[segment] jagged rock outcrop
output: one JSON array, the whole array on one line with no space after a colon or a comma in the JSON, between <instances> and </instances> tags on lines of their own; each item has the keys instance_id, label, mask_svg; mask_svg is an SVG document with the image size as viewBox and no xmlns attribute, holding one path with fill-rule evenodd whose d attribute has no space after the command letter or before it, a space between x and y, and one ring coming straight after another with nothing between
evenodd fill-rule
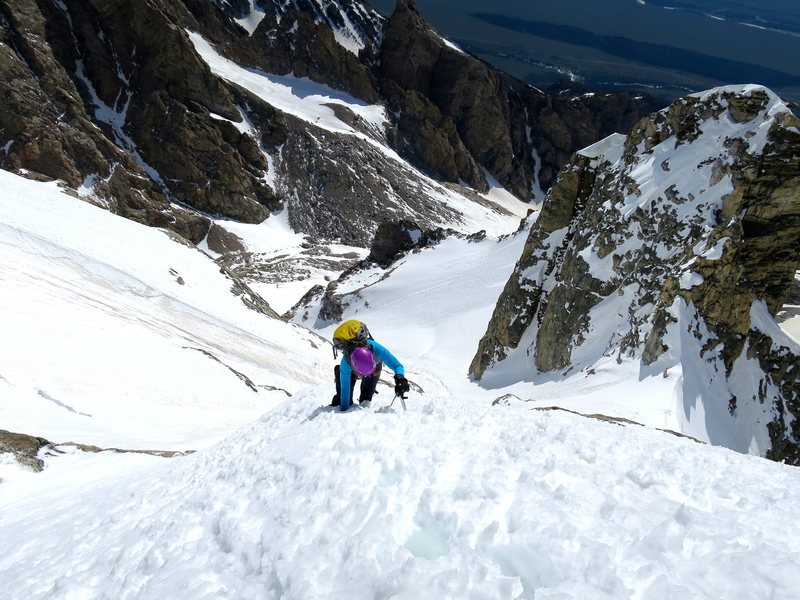
<instances>
[{"instance_id":1,"label":"jagged rock outcrop","mask_svg":"<svg viewBox=\"0 0 800 600\"><path fill-rule=\"evenodd\" d=\"M386 220L381 223L376 232L368 256L368 260L372 261L385 268L401 253L406 252L414 248L424 233L417 223L405 220L394 221Z\"/></svg>"},{"instance_id":2,"label":"jagged rock outcrop","mask_svg":"<svg viewBox=\"0 0 800 600\"><path fill-rule=\"evenodd\" d=\"M387 268L405 254L411 251L428 247L438 244L448 237L454 237L477 241L485 238L485 232L481 231L465 236L451 229L425 229L415 222L401 219L396 221L387 219L380 224L372 241L369 254L365 260L365 264L374 263L383 268Z\"/></svg>"},{"instance_id":3,"label":"jagged rock outcrop","mask_svg":"<svg viewBox=\"0 0 800 600\"><path fill-rule=\"evenodd\" d=\"M388 217L405 218L436 224L459 221L457 210L432 199L441 192L431 182L415 174L409 165L393 160L373 144L363 144L359 138L334 134L328 131L310 128L308 132L298 132L290 136L282 149L283 160L280 167L289 209L290 223L295 230L321 238L338 239L350 245L368 247L380 222ZM342 157L348 157L348 165L358 164L357 176L343 162Z\"/></svg>"},{"instance_id":4,"label":"jagged rock outcrop","mask_svg":"<svg viewBox=\"0 0 800 600\"><path fill-rule=\"evenodd\" d=\"M0 454L5 453L11 453L18 463L36 472L40 472L44 467L44 461L38 456L41 449L47 447L49 443L46 439L29 435L0 430Z\"/></svg>"},{"instance_id":5,"label":"jagged rock outcrop","mask_svg":"<svg viewBox=\"0 0 800 600\"><path fill-rule=\"evenodd\" d=\"M800 429L795 425L800 414L800 348L780 332L772 317L786 302L800 258L800 121L768 90L754 86L722 88L684 99L640 122L628 137L614 136L578 153L560 174L529 237L522 256L501 297L470 369L473 377L484 377L495 363L522 352L529 354L531 373L586 367L606 353L641 360L644 366L667 366L694 358L710 366L706 410L718 410L722 402L733 420L763 407L769 426L739 420L728 440L740 450L756 449L771 458L800 464Z\"/></svg>"},{"instance_id":6,"label":"jagged rock outcrop","mask_svg":"<svg viewBox=\"0 0 800 600\"><path fill-rule=\"evenodd\" d=\"M380 98L373 70L374 55L382 30L383 18L369 6L360 2L337 0L275 0L258 3L265 14L251 35L221 41L227 54L242 64L249 64L277 74L292 74L297 77L306 77L352 94L356 97L368 102L377 102ZM222 5L225 12L235 18L245 16L250 9L248 2L237 8L227 2Z\"/></svg>"}]
</instances>

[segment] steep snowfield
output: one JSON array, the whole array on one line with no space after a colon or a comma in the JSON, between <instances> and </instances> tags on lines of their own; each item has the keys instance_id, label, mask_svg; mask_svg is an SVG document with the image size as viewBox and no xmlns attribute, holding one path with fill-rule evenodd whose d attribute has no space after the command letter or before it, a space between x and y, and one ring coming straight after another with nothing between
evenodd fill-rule
<instances>
[{"instance_id":1,"label":"steep snowfield","mask_svg":"<svg viewBox=\"0 0 800 600\"><path fill-rule=\"evenodd\" d=\"M345 296L343 318L357 318L367 322L376 339L390 348L403 361L410 378L428 392L487 403L508 394L538 407L558 406L577 411L629 418L649 426L680 430L677 393L681 375L680 367L666 372L641 372L638 363L626 360L619 364L613 351L587 368L566 374L532 375L531 360L520 355L516 361L507 361L493 373L493 385L478 385L468 380L468 368L500 294L514 267L527 237L527 230L498 241L491 239L475 242L451 238L436 246L405 256L391 267L388 275L380 268L354 273L338 283L336 293ZM295 320L330 338L338 323L318 319L319 303L296 315ZM595 348L597 356L602 356L604 347Z\"/></svg>"},{"instance_id":2,"label":"steep snowfield","mask_svg":"<svg viewBox=\"0 0 800 600\"><path fill-rule=\"evenodd\" d=\"M248 310L230 291L232 283L208 256L174 241L164 232L146 228L65 194L54 184L35 183L0 170L0 332L0 428L38 435L59 442L69 441L127 448L187 449L206 446L269 409L302 386L317 381L327 369L328 351L321 340L304 330Z\"/></svg>"},{"instance_id":3,"label":"steep snowfield","mask_svg":"<svg viewBox=\"0 0 800 600\"><path fill-rule=\"evenodd\" d=\"M794 500L800 493L800 473L795 469L635 427L627 428L561 414L532 411L524 407L490 407L438 396L411 397L408 410L357 408L346 414L315 409L329 397L325 387L308 389L210 450L160 464L131 466L128 474L76 487L65 485L0 504L0 582L6 598L365 598L788 598L794 596L800 570L800 525L794 517Z\"/></svg>"}]
</instances>

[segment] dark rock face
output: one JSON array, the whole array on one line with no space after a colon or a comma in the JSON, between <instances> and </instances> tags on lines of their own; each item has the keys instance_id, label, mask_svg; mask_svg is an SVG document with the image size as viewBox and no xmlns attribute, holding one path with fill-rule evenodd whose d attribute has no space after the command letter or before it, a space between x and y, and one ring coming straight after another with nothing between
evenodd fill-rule
<instances>
[{"instance_id":1,"label":"dark rock face","mask_svg":"<svg viewBox=\"0 0 800 600\"><path fill-rule=\"evenodd\" d=\"M547 190L553 185L562 166L566 165L574 152L614 133L628 133L636 122L659 108L651 100L624 92L613 94L592 94L563 91L556 95L536 93L526 89L526 96L532 106L528 108L531 137L539 162L539 173L538 182L542 190Z\"/></svg>"},{"instance_id":2,"label":"dark rock face","mask_svg":"<svg viewBox=\"0 0 800 600\"><path fill-rule=\"evenodd\" d=\"M276 0L259 3L267 14L251 36L240 38L226 44L227 53L238 62L258 67L268 72L284 75L290 73L298 77L307 77L348 93L368 102L378 102L379 95L372 67L375 46L381 34L383 18L372 9L358 2L301 0L297 2ZM351 51L337 40L337 34L352 48L361 48L358 53Z\"/></svg>"},{"instance_id":3,"label":"dark rock face","mask_svg":"<svg viewBox=\"0 0 800 600\"><path fill-rule=\"evenodd\" d=\"M104 181L93 191L120 214L151 225L168 227L196 242L203 238L210 224L207 218L171 206L171 198L206 212L218 213L254 223L264 219L279 204L261 180L266 163L257 146L228 122L211 118L211 113L237 121L242 121L233 96L198 57L182 28L200 26L179 3L155 2L141 3L109 1L46 3L26 0L0 3L0 16L4 24L0 49L1 142L7 146L1 163L4 168L35 170L77 188L88 176Z\"/></svg>"},{"instance_id":4,"label":"dark rock face","mask_svg":"<svg viewBox=\"0 0 800 600\"><path fill-rule=\"evenodd\" d=\"M719 374L705 401L711 411L722 395L733 418L747 405L767 405L768 434L754 422L735 426L750 433L765 456L799 465L800 438L795 423L799 408L800 356L772 319L788 299L800 258L800 127L800 121L764 88L722 89L684 99L640 122L626 140L619 136L583 150L561 172L530 235L517 268L507 284L471 366L472 375L480 379L491 366L517 351L523 336L533 336L531 372L581 368L609 352L666 369L676 356L714 366L709 372ZM680 341L677 331L695 331L693 344ZM757 361L759 375L742 375ZM576 365L573 358L580 348L584 363ZM602 354L585 357L590 346Z\"/></svg>"},{"instance_id":5,"label":"dark rock face","mask_svg":"<svg viewBox=\"0 0 800 600\"><path fill-rule=\"evenodd\" d=\"M210 250L222 255L244 252L245 248L240 238L217 224L213 224L210 229L206 240Z\"/></svg>"},{"instance_id":6,"label":"dark rock face","mask_svg":"<svg viewBox=\"0 0 800 600\"><path fill-rule=\"evenodd\" d=\"M385 268L393 261L398 254L413 249L422 236L422 231L416 223L404 220L392 221L382 221L379 226L372 243L368 260L372 261Z\"/></svg>"},{"instance_id":7,"label":"dark rock face","mask_svg":"<svg viewBox=\"0 0 800 600\"><path fill-rule=\"evenodd\" d=\"M481 231L467 236L450 229L437 228L433 229L424 229L414 221L402 220L384 220L378 227L370 247L370 252L363 264L376 264L383 268L387 268L405 254L411 251L436 245L448 237L458 237L472 241L479 241L485 238L485 232Z\"/></svg>"},{"instance_id":8,"label":"dark rock face","mask_svg":"<svg viewBox=\"0 0 800 600\"><path fill-rule=\"evenodd\" d=\"M457 211L433 199L436 193L430 183L420 178L408 165L392 160L383 152L350 136L337 135L328 131L310 128L308 133L297 133L290 136L282 147L281 180L288 183L282 191L286 194L291 225L295 230L326 239L338 239L350 245L368 247L380 222L386 218L395 217L436 224L459 219ZM342 156L359 166L358 177L343 165Z\"/></svg>"},{"instance_id":9,"label":"dark rock face","mask_svg":"<svg viewBox=\"0 0 800 600\"><path fill-rule=\"evenodd\" d=\"M501 74L484 63L447 45L418 14L414 2L401 1L385 26L380 52L380 84L382 93L398 113L398 128L401 138L398 147L413 159L448 181L464 180L477 189L486 189L482 166L499 182L518 197L527 200L536 186L544 190L550 187L559 169L574 151L614 131L628 131L636 121L656 108L649 100L624 94L578 97L574 95L550 96Z\"/></svg>"},{"instance_id":10,"label":"dark rock face","mask_svg":"<svg viewBox=\"0 0 800 600\"><path fill-rule=\"evenodd\" d=\"M12 170L26 169L54 179L60 179L76 189L89 177L96 178L95 192L112 210L145 224L171 228L195 240L201 240L208 225L207 219L181 210L174 210L134 161L99 130L85 110L84 99L70 74L59 61L59 53L72 50L71 37L62 35L68 24L53 3L46 6L47 12L41 12L36 2L0 2L0 142L5 150L0 156L0 167ZM73 62L73 73L77 73L77 65Z\"/></svg>"},{"instance_id":11,"label":"dark rock face","mask_svg":"<svg viewBox=\"0 0 800 600\"><path fill-rule=\"evenodd\" d=\"M575 236L577 227L571 227L572 222L581 215L595 182L595 174L589 167L589 159L576 156L574 162L563 169L556 184L552 188L539 216L526 241L521 259L514 273L505 286L470 368L471 375L480 379L488 367L506 358L509 349L516 348L525 333L538 319L544 320L544 315L540 315L541 310L550 304L542 301L547 292L542 285L542 279L558 270L564 255L563 247ZM568 345L556 344L547 348L548 360L555 360L561 363L558 368L569 365ZM575 319L586 315L576 311L573 318L560 325L553 317L549 319L557 328L566 329L576 325ZM583 304L595 301L593 296L576 289L575 297ZM526 276L522 283L522 273L535 268L536 272ZM527 284L532 277L537 284L532 286ZM563 336L563 330L555 336Z\"/></svg>"}]
</instances>

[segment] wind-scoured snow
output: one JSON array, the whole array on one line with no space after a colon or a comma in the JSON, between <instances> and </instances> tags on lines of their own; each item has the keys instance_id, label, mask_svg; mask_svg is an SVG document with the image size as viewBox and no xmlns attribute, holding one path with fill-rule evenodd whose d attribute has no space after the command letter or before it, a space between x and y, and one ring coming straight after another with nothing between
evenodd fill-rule
<instances>
[{"instance_id":1,"label":"wind-scoured snow","mask_svg":"<svg viewBox=\"0 0 800 600\"><path fill-rule=\"evenodd\" d=\"M724 86L690 95L692 97L698 98L700 102L708 102L712 96L722 96L727 93L747 96L754 92L765 93L768 98L767 105L763 108L759 117L760 121L754 127L752 123L735 124L729 121L722 123L715 120L705 122L711 125L713 129L704 128L703 132L707 138L716 135L719 131L727 129L729 135L740 137L747 131L748 152L752 154L761 154L767 142L768 133L775 117L783 113L791 114L791 109L773 92L763 86L753 84Z\"/></svg>"},{"instance_id":2,"label":"wind-scoured snow","mask_svg":"<svg viewBox=\"0 0 800 600\"><path fill-rule=\"evenodd\" d=\"M381 133L387 121L384 107L380 105L370 105L332 88L305 78L300 78L289 75L281 76L244 68L222 56L201 36L194 32L187 32L198 53L215 73L255 94L282 111L327 130L333 132L367 137L337 118L333 110L327 104L339 104L345 106Z\"/></svg>"},{"instance_id":3,"label":"wind-scoured snow","mask_svg":"<svg viewBox=\"0 0 800 600\"><path fill-rule=\"evenodd\" d=\"M276 312L283 314L297 303L309 289L316 285L327 285L328 281L338 276L341 270L335 271L325 266L324 261L316 261L317 256L306 257L306 250L311 243L307 236L293 231L289 224L289 209L285 209L259 224L249 224L226 220L216 223L236 235L242 242L247 252L257 256L260 263L268 264L274 261L296 259L301 265L302 276L291 278L276 277L274 284L255 281L248 284L265 299ZM363 248L333 243L325 243L322 258L328 258L338 256L350 256L359 260L365 258L369 251ZM200 244L205 251L216 256L214 252L207 248L207 244Z\"/></svg>"}]
</instances>

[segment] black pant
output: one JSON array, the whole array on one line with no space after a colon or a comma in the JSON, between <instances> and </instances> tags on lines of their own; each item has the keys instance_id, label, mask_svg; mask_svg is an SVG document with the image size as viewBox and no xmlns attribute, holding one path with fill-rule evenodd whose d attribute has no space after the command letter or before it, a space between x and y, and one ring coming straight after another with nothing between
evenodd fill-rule
<instances>
[{"instance_id":1,"label":"black pant","mask_svg":"<svg viewBox=\"0 0 800 600\"><path fill-rule=\"evenodd\" d=\"M375 372L370 376L362 378L361 382L359 402L371 401L376 389L380 376L382 367L382 363L378 363ZM341 398L340 365L335 365L334 370L336 393L336 397L333 404L337 405L341 403L336 401ZM355 373L351 373L350 390L351 405L355 400L353 394L357 377Z\"/></svg>"}]
</instances>

